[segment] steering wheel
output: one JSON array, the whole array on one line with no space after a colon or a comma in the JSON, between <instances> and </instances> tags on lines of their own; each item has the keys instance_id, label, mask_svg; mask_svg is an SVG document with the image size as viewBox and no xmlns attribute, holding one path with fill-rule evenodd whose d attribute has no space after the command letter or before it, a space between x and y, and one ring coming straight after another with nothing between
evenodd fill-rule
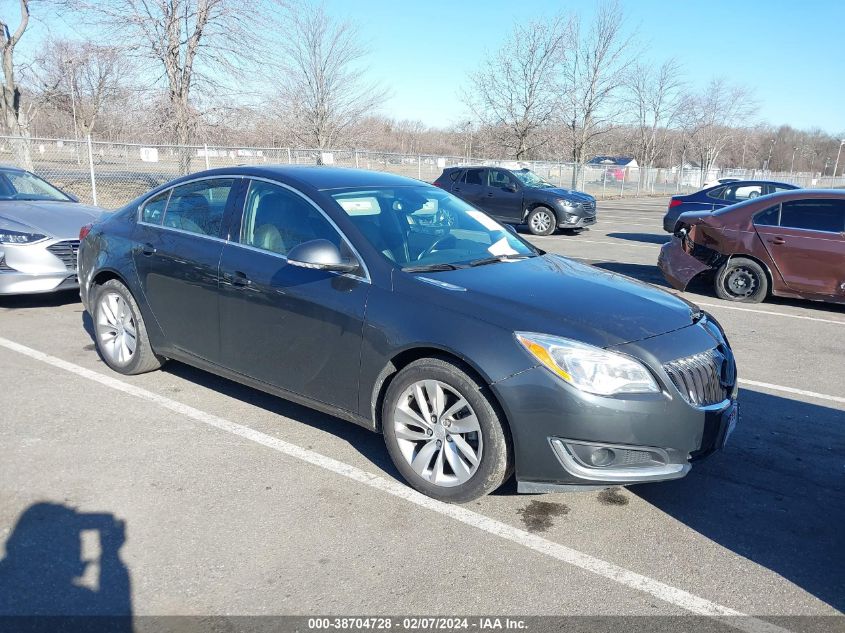
<instances>
[{"instance_id":1,"label":"steering wheel","mask_svg":"<svg viewBox=\"0 0 845 633\"><path fill-rule=\"evenodd\" d=\"M454 241L454 236L450 234L446 234L436 240L424 251L417 257L417 261L419 261L436 251L438 246L449 239L453 239Z\"/></svg>"}]
</instances>

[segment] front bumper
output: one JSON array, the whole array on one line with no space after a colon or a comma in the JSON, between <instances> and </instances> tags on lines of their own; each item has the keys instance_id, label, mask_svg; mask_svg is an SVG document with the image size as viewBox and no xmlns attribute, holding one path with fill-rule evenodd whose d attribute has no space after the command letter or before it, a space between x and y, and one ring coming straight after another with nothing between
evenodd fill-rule
<instances>
[{"instance_id":1,"label":"front bumper","mask_svg":"<svg viewBox=\"0 0 845 633\"><path fill-rule=\"evenodd\" d=\"M558 222L557 227L561 229L574 229L583 228L597 223L597 219L595 215L590 216L563 212L559 214L563 218Z\"/></svg>"},{"instance_id":2,"label":"front bumper","mask_svg":"<svg viewBox=\"0 0 845 633\"><path fill-rule=\"evenodd\" d=\"M78 288L75 251L77 241L49 239L32 244L18 245L4 244L0 246L0 295L35 294Z\"/></svg>"},{"instance_id":3,"label":"front bumper","mask_svg":"<svg viewBox=\"0 0 845 633\"><path fill-rule=\"evenodd\" d=\"M684 250L682 239L674 235L670 241L662 245L658 258L658 266L667 282L673 287L679 290L684 290L691 280L703 271L711 269L710 266L700 261Z\"/></svg>"},{"instance_id":4,"label":"front bumper","mask_svg":"<svg viewBox=\"0 0 845 633\"><path fill-rule=\"evenodd\" d=\"M661 393L604 397L580 392L541 366L527 370L492 385L508 417L514 442L516 475L520 492L537 492L572 487L582 489L677 479L686 475L694 462L721 448L736 421L735 381L724 400L708 406L697 407L690 404L678 390L662 367L665 362L694 355L722 344L699 324L684 329L615 348L647 362L662 387ZM602 455L610 455L610 462L602 462Z\"/></svg>"}]
</instances>

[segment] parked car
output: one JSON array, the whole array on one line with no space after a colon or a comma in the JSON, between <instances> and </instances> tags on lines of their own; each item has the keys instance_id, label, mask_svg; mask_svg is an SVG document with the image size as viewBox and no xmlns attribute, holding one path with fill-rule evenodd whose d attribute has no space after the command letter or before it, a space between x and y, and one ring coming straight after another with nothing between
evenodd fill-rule
<instances>
[{"instance_id":1,"label":"parked car","mask_svg":"<svg viewBox=\"0 0 845 633\"><path fill-rule=\"evenodd\" d=\"M724 178L719 178L711 180L705 183L700 189L706 189L720 185L727 184L740 181L740 178L726 177Z\"/></svg>"},{"instance_id":2,"label":"parked car","mask_svg":"<svg viewBox=\"0 0 845 633\"><path fill-rule=\"evenodd\" d=\"M518 225L525 224L533 235L550 235L557 228L579 230L596 222L596 201L594 197L585 193L558 187L527 169L510 169L495 167L452 167L447 169L434 181L435 185L450 192L500 221Z\"/></svg>"},{"instance_id":3,"label":"parked car","mask_svg":"<svg viewBox=\"0 0 845 633\"><path fill-rule=\"evenodd\" d=\"M80 228L96 219L103 213L101 209L80 204L77 198L62 191L41 178L27 171L8 167L0 167L0 295L45 293L78 287L76 270Z\"/></svg>"},{"instance_id":4,"label":"parked car","mask_svg":"<svg viewBox=\"0 0 845 633\"><path fill-rule=\"evenodd\" d=\"M714 211L736 203L777 192L798 189L796 185L785 183L765 181L738 181L738 182L715 186L687 195L676 195L671 198L663 223L664 230L670 233L674 232L677 220L680 215L688 211Z\"/></svg>"},{"instance_id":5,"label":"parked car","mask_svg":"<svg viewBox=\"0 0 845 633\"><path fill-rule=\"evenodd\" d=\"M691 212L680 215L674 237L662 247L658 262L665 277L676 289L683 290L692 279L706 271L712 273L716 293L722 299L746 302L761 302L769 295L845 303L845 192L838 190L797 190L763 196L714 212Z\"/></svg>"},{"instance_id":6,"label":"parked car","mask_svg":"<svg viewBox=\"0 0 845 633\"><path fill-rule=\"evenodd\" d=\"M732 351L717 321L693 305L655 287L538 250L511 229L440 188L388 173L321 167L252 167L214 170L184 177L154 190L86 230L80 251L81 297L93 320L97 348L104 361L118 373L135 374L156 369L167 359L175 359L351 421L382 434L397 469L416 490L440 499L462 503L494 490L515 471L520 492L559 491L561 485L597 487L680 478L690 470L691 462L721 447L736 421L736 372Z\"/></svg>"}]
</instances>

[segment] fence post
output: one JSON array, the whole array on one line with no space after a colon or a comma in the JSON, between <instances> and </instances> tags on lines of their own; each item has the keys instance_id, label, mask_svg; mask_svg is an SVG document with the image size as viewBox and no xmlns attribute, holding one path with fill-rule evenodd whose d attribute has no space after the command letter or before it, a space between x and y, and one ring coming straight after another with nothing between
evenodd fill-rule
<instances>
[{"instance_id":1,"label":"fence post","mask_svg":"<svg viewBox=\"0 0 845 633\"><path fill-rule=\"evenodd\" d=\"M358 168L359 168L359 159L358 150L356 149L354 150L355 160L355 167Z\"/></svg>"},{"instance_id":2,"label":"fence post","mask_svg":"<svg viewBox=\"0 0 845 633\"><path fill-rule=\"evenodd\" d=\"M291 150L288 146L287 151L288 161L288 165L292 163L292 159Z\"/></svg>"},{"instance_id":3,"label":"fence post","mask_svg":"<svg viewBox=\"0 0 845 633\"><path fill-rule=\"evenodd\" d=\"M204 146L205 158L206 169L210 169L208 147L207 142Z\"/></svg>"},{"instance_id":4,"label":"fence post","mask_svg":"<svg viewBox=\"0 0 845 633\"><path fill-rule=\"evenodd\" d=\"M562 162L559 161L558 166L558 186L562 188Z\"/></svg>"},{"instance_id":5,"label":"fence post","mask_svg":"<svg viewBox=\"0 0 845 633\"><path fill-rule=\"evenodd\" d=\"M605 198L606 183L607 177L607 167L604 168L604 169L602 181L602 198Z\"/></svg>"},{"instance_id":6,"label":"fence post","mask_svg":"<svg viewBox=\"0 0 845 633\"><path fill-rule=\"evenodd\" d=\"M418 180L422 180L421 173L421 155L418 155Z\"/></svg>"},{"instance_id":7,"label":"fence post","mask_svg":"<svg viewBox=\"0 0 845 633\"><path fill-rule=\"evenodd\" d=\"M93 205L98 206L97 195L94 168L91 137L88 133L87 140L89 163L90 177L92 189L92 193Z\"/></svg>"},{"instance_id":8,"label":"fence post","mask_svg":"<svg viewBox=\"0 0 845 633\"><path fill-rule=\"evenodd\" d=\"M623 174L621 186L620 197L624 197L624 193L625 181L628 170L626 167L624 170L623 168Z\"/></svg>"}]
</instances>

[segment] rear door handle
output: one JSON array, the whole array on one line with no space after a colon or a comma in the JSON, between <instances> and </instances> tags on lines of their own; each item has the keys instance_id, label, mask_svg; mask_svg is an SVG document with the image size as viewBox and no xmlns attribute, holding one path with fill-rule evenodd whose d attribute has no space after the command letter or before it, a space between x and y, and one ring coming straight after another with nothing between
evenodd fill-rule
<instances>
[{"instance_id":1,"label":"rear door handle","mask_svg":"<svg viewBox=\"0 0 845 633\"><path fill-rule=\"evenodd\" d=\"M488 192L487 195L487 197L494 197L494 193L490 192Z\"/></svg>"},{"instance_id":2,"label":"rear door handle","mask_svg":"<svg viewBox=\"0 0 845 633\"><path fill-rule=\"evenodd\" d=\"M455 192L459 192L462 190L458 187L454 187L453 190Z\"/></svg>"},{"instance_id":3,"label":"rear door handle","mask_svg":"<svg viewBox=\"0 0 845 633\"><path fill-rule=\"evenodd\" d=\"M771 243L777 245L782 245L786 243L786 240L783 238L778 236L768 240Z\"/></svg>"},{"instance_id":4,"label":"rear door handle","mask_svg":"<svg viewBox=\"0 0 845 633\"><path fill-rule=\"evenodd\" d=\"M155 254L157 250L151 243L146 243L141 246L140 250L143 255L148 256Z\"/></svg>"}]
</instances>

